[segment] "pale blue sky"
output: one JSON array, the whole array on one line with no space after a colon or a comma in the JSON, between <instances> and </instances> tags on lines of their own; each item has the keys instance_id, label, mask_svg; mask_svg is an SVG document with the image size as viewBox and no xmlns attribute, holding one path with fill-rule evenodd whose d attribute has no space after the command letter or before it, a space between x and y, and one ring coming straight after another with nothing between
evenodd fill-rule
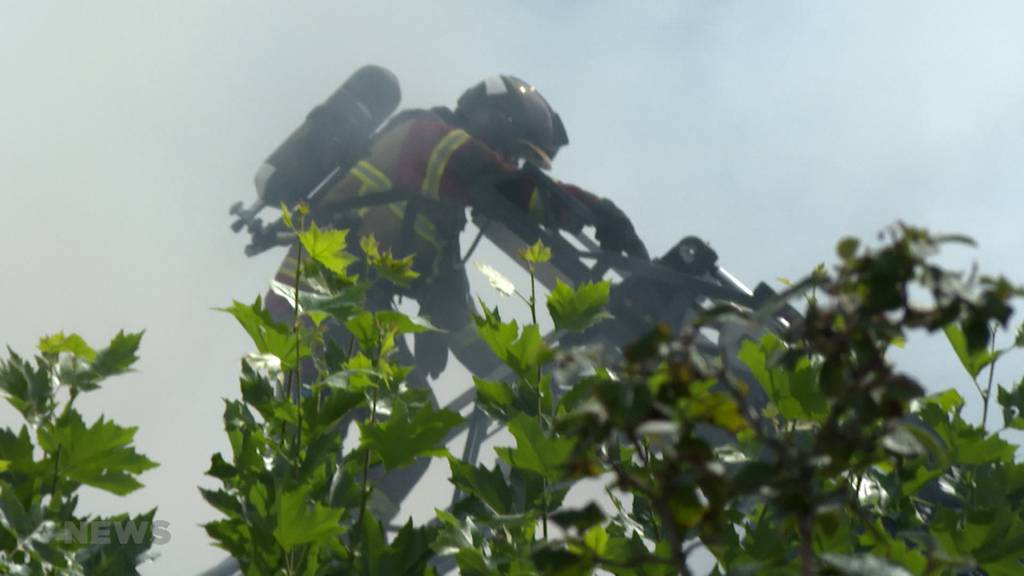
<instances>
[{"instance_id":1,"label":"pale blue sky","mask_svg":"<svg viewBox=\"0 0 1024 576\"><path fill-rule=\"evenodd\" d=\"M192 573L219 558L196 525L214 516L195 491L212 452L225 449L219 398L237 395L237 359L251 347L228 316L210 311L235 299L249 300L264 290L281 254L245 259L242 239L229 231L228 205L253 196L252 172L308 111L360 65L373 62L392 68L402 81L405 105L451 104L466 86L495 73L514 73L537 85L566 121L572 144L558 158L555 175L612 198L630 214L655 254L689 233L710 240L729 269L749 283L799 275L830 256L840 234L870 235L896 219L976 236L979 252L956 251L949 260L1023 279L1024 141L1024 4L1013 2L584 2L133 2L18 2L0 1L0 198L6 218L0 234L6 257L0 272L0 341L26 353L43 332L77 330L97 345L121 328L147 330L138 371L83 401L84 410L140 426L138 445L163 465L143 477L148 487L123 501L91 493L83 505L90 510L143 510L157 504L174 537L148 575ZM899 356L934 388L956 385L971 393L941 340L918 340ZM1024 371L1020 359L1007 361L1003 381ZM455 369L442 396L467 383ZM12 422L12 412L2 409L0 423ZM499 264L492 251L480 256Z\"/></svg>"}]
</instances>

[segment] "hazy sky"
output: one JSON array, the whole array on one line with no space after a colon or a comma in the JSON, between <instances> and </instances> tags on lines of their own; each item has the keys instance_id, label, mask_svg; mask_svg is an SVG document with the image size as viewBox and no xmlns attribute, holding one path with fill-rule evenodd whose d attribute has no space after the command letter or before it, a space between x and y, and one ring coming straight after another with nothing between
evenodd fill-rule
<instances>
[{"instance_id":1,"label":"hazy sky","mask_svg":"<svg viewBox=\"0 0 1024 576\"><path fill-rule=\"evenodd\" d=\"M1024 175L1024 4L1015 2L956 3L922 2L474 2L20 2L0 0L0 197L4 218L0 239L7 258L0 268L0 341L27 354L40 334L75 330L99 346L119 329L146 330L139 371L82 400L83 410L140 427L136 444L162 466L142 477L147 487L124 500L90 492L82 506L95 512L141 511L157 505L174 538L145 575L191 574L221 558L197 525L215 516L196 491L213 452L228 449L221 425L222 397L237 397L238 359L252 347L230 317L210 310L263 292L282 254L244 258L245 239L229 232L228 205L253 198L252 174L270 151L353 70L366 62L388 66L401 78L405 107L452 103L467 86L494 73L514 73L537 85L563 116L572 142L556 162L555 175L613 199L630 214L655 254L690 233L710 240L727 268L749 283L799 276L821 261L831 261L835 240L842 235L870 236L897 219L976 237L979 251L954 251L948 261L1024 279L1022 219ZM977 402L942 340L917 339L899 357L933 389L958 385L977 411ZM439 395L448 397L468 380L456 369ZM1004 382L1024 371L1017 357L998 372ZM14 412L3 408L0 424L14 423ZM491 250L480 257L501 263Z\"/></svg>"}]
</instances>

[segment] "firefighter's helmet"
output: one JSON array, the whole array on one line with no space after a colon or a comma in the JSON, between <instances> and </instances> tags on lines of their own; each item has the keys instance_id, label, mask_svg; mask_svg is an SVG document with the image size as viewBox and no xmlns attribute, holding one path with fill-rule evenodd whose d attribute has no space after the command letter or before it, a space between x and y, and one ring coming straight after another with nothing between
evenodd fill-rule
<instances>
[{"instance_id":1,"label":"firefighter's helmet","mask_svg":"<svg viewBox=\"0 0 1024 576\"><path fill-rule=\"evenodd\" d=\"M468 89L458 100L456 114L468 132L482 140L512 162L527 161L546 169L561 147L568 144L568 138L561 119L535 87L513 76L503 75L489 78Z\"/></svg>"}]
</instances>

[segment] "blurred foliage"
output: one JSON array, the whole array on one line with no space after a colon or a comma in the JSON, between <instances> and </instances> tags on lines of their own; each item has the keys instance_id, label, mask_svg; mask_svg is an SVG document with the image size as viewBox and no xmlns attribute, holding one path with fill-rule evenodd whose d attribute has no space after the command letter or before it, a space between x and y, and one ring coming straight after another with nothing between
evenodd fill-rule
<instances>
[{"instance_id":1,"label":"blurred foliage","mask_svg":"<svg viewBox=\"0 0 1024 576\"><path fill-rule=\"evenodd\" d=\"M88 486L122 496L141 488L138 475L158 465L136 451L133 442L137 428L121 426L102 417L88 425L73 404L80 394L97 391L104 379L129 372L136 361L142 334L119 332L104 349L96 350L77 334L58 333L40 339L33 363L8 349L8 358L0 362L0 392L25 421L17 432L9 428L0 429L0 574L49 575L137 575L136 566L152 558L155 510L136 516L93 517L76 513L81 486ZM136 531L121 543L114 534L97 536L91 526L103 521L112 522L123 531L127 522Z\"/></svg>"},{"instance_id":2,"label":"blurred foliage","mask_svg":"<svg viewBox=\"0 0 1024 576\"><path fill-rule=\"evenodd\" d=\"M535 267L551 255L540 243L521 253L532 279L528 296L491 272L491 284L527 303L533 321L523 326L484 306L475 321L479 337L511 371L503 381L474 378L479 408L510 430L514 445L498 448L494 467L461 461L446 451L442 440L463 421L459 415L435 408L425 393L403 383L411 368L396 361L402 335L436 328L428 322L393 311L366 312L364 296L378 284L413 281L410 262L383 252L371 236L358 241L363 258L347 255L345 232L304 228L298 217L301 284L276 289L299 306L292 325L275 324L258 301L226 308L252 337L258 352L242 362L241 399L225 401L224 421L232 453L214 456L208 473L223 485L202 494L224 517L205 525L211 539L238 558L246 574L433 574L448 562L466 575L591 574L599 570L619 576L689 574L686 559L701 545L717 560L712 574L810 575L815 574L1007 575L1024 573L1024 466L1016 461L1017 446L999 436L1005 429L1024 429L1024 381L1008 387L993 385L996 364L1010 349L996 349L993 334L1008 327L1013 302L1023 291L1006 279L957 273L933 263L943 244L968 241L898 224L884 233L875 248L848 237L837 244L838 263L791 284L785 296L805 299L804 319L783 334L764 331L764 310L711 309L678 335L660 326L627 350L620 365L602 366L583 350L552 349L538 331ZM401 469L424 457L444 457L462 500L424 526L405 525L389 538L370 472L374 467ZM926 396L924 386L892 365L887 353L915 331L944 333L985 407L981 422L968 422L962 415L965 400L953 389ZM559 330L579 331L606 320L610 285L600 282L574 287L560 284L547 299L547 309ZM696 351L702 325L724 321L739 323L755 333L738 347L743 373ZM563 503L573 485L589 477L608 480L606 499L576 508ZM994 401L1002 408L1003 429L987 425L988 405ZM358 423L358 443L346 450L342 441L348 421ZM346 326L350 345L338 346L327 335L332 326ZM23 393L25 410L45 405ZM567 370L564 366L585 364L590 370ZM1011 348L1024 344L1019 332Z\"/></svg>"}]
</instances>

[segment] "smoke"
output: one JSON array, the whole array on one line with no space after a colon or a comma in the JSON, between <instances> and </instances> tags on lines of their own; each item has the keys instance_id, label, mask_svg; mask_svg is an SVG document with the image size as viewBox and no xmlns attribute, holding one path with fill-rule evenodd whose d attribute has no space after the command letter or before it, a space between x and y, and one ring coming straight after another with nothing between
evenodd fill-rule
<instances>
[{"instance_id":1,"label":"smoke","mask_svg":"<svg viewBox=\"0 0 1024 576\"><path fill-rule=\"evenodd\" d=\"M368 62L390 67L402 81L404 106L452 104L464 88L495 73L514 73L537 85L564 117L572 144L556 161L555 175L613 199L631 215L655 254L689 233L709 240L728 269L750 283L799 276L830 255L839 234L869 235L898 218L947 231L964 231L980 240L980 251L951 257L1024 280L1018 216L1022 211L1024 101L1023 41L1016 28L1024 9L1019 3L893 3L571 2L478 3L356 2L138 3L123 1L88 4L11 3L0 26L0 60L5 77L0 122L0 196L6 216L0 235L7 257L1 270L3 342L27 352L42 333L68 329L99 343L120 329L146 329L140 368L82 402L85 410L140 426L137 444L163 466L143 477L148 486L125 501L90 492L82 506L92 511L159 508L175 535L146 575L193 573L222 557L196 525L215 516L195 491L213 451L228 449L220 426L221 398L236 396L238 359L252 347L229 317L210 310L264 292L282 253L247 259L241 253L246 240L229 232L228 205L253 196L252 172L306 114L356 68ZM902 359L939 386L964 385L942 341L911 344ZM484 248L477 258L524 282L495 251ZM496 303L485 279L471 272L476 292ZM465 387L466 375L455 368L442 384ZM1007 361L1005 375L1022 366Z\"/></svg>"}]
</instances>

